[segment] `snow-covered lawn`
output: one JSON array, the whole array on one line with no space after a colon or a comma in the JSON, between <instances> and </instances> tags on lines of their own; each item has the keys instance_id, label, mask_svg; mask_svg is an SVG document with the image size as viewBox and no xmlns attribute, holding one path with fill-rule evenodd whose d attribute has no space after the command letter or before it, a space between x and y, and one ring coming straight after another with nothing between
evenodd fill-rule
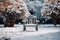
<instances>
[{"instance_id":1,"label":"snow-covered lawn","mask_svg":"<svg viewBox=\"0 0 60 40\"><path fill-rule=\"evenodd\" d=\"M40 38L42 37L42 39L41 40L43 40L43 37L44 39L46 35L48 35L49 33L49 35L53 33L57 33L60 32L60 28L58 27L53 27L53 25L39 25L38 29L40 30L36 31L35 28L36 27L27 27L27 30L25 31L23 31L23 25L15 25L15 27L12 27L0 28L0 37L6 36L4 37L10 37L12 39L10 40L40 40ZM50 38L53 36L48 36ZM41 37L43 36L41 35L45 35L45 36ZM0 26L1 26L1 25L0 24ZM3 26L3 25L2 24L2 26ZM52 27L51 28L51 26L52 26ZM60 35L60 34L59 33L59 35ZM37 38L38 39L36 39L36 38ZM45 39L45 40L46 40L47 39ZM50 39L49 38L49 40L50 40Z\"/></svg>"}]
</instances>

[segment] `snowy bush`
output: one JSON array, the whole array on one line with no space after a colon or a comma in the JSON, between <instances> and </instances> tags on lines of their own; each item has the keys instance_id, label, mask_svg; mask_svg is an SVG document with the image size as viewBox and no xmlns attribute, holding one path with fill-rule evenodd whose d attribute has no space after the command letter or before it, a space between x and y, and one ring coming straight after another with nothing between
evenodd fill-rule
<instances>
[{"instance_id":1,"label":"snowy bush","mask_svg":"<svg viewBox=\"0 0 60 40\"><path fill-rule=\"evenodd\" d=\"M2 10L2 14L5 18L10 19L15 19L20 18L18 19L23 19L29 16L30 14L25 3L23 2L25 1L20 0L16 0L18 1L14 0L9 2L11 2L11 4L9 6L8 4L3 12ZM6 4L7 4L7 3L6 2ZM3 7L4 7L4 6L3 5Z\"/></svg>"},{"instance_id":2,"label":"snowy bush","mask_svg":"<svg viewBox=\"0 0 60 40\"><path fill-rule=\"evenodd\" d=\"M44 5L42 9L41 10L42 17L43 15L45 17L46 15L46 18L50 18L48 17L53 13L57 14L56 15L60 13L60 2L56 1L58 2L48 2L44 3Z\"/></svg>"}]
</instances>

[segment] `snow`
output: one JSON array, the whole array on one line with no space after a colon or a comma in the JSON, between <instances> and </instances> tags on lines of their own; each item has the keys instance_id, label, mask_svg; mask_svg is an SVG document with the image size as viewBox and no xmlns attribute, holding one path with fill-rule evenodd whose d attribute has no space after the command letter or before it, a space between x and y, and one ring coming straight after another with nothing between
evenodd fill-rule
<instances>
[{"instance_id":1,"label":"snow","mask_svg":"<svg viewBox=\"0 0 60 40\"><path fill-rule=\"evenodd\" d=\"M58 27L48 27L50 26L54 26L52 25L39 25L39 29L38 27L39 30L37 31L36 32L35 27L27 27L27 30L25 31L23 31L23 25L15 25L15 27L9 27L11 28L8 27L4 28L0 28L0 37L6 36L4 37L9 37L13 40L15 40L22 39L20 40L24 39L25 40L24 38L25 36L25 38L29 36L29 37L33 36L39 37L36 35L44 35L54 33L60 32L60 28ZM30 37L29 40L31 40ZM3 25L2 24L2 26L3 26ZM33 38L34 37L32 37L32 38Z\"/></svg>"}]
</instances>

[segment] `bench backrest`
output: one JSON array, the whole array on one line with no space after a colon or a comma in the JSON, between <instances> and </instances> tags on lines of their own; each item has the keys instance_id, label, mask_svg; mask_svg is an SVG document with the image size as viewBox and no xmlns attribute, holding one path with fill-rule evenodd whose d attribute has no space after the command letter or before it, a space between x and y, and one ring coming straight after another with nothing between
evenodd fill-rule
<instances>
[{"instance_id":1,"label":"bench backrest","mask_svg":"<svg viewBox=\"0 0 60 40\"><path fill-rule=\"evenodd\" d=\"M30 15L32 16L29 16L26 20L26 24L36 24L36 20L37 20L36 16Z\"/></svg>"}]
</instances>

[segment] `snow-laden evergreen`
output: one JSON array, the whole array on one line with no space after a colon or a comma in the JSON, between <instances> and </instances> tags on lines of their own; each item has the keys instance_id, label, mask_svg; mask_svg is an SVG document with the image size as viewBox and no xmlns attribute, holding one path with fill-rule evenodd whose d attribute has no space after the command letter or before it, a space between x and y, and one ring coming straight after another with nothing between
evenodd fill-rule
<instances>
[{"instance_id":1,"label":"snow-laden evergreen","mask_svg":"<svg viewBox=\"0 0 60 40\"><path fill-rule=\"evenodd\" d=\"M40 11L43 5L44 0L24 0L26 3L29 10L31 14L37 16L39 20L41 17L41 12Z\"/></svg>"}]
</instances>

